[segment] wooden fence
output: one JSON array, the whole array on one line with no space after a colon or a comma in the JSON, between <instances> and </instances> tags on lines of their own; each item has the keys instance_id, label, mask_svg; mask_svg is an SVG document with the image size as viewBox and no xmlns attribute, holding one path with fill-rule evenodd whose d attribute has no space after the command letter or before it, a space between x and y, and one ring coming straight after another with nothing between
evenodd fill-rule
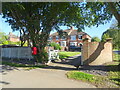
<instances>
[{"instance_id":1,"label":"wooden fence","mask_svg":"<svg viewBox=\"0 0 120 90\"><path fill-rule=\"evenodd\" d=\"M2 48L1 51L1 53L2 51L1 56L7 58L12 58L25 59L33 59L32 53L30 52L32 52L31 49L32 48L26 47L16 47L12 48Z\"/></svg>"},{"instance_id":2,"label":"wooden fence","mask_svg":"<svg viewBox=\"0 0 120 90\"><path fill-rule=\"evenodd\" d=\"M13 48L0 48L0 55L1 57L10 58L24 59L30 59L28 60L33 59L32 52L31 48L29 47L15 47ZM55 59L59 59L58 50L49 50L48 53L48 60L50 61Z\"/></svg>"}]
</instances>

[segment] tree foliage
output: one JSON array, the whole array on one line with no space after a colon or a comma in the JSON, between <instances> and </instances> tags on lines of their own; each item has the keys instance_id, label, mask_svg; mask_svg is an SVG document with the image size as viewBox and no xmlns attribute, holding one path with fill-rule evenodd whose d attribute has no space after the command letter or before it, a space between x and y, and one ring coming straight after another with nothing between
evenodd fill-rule
<instances>
[{"instance_id":1,"label":"tree foliage","mask_svg":"<svg viewBox=\"0 0 120 90\"><path fill-rule=\"evenodd\" d=\"M102 37L102 41L104 41L108 38L112 38L113 40L113 48L116 49L120 49L120 44L119 46L120 42L120 35L119 37L120 33L120 29L109 29L103 33Z\"/></svg>"},{"instance_id":2,"label":"tree foliage","mask_svg":"<svg viewBox=\"0 0 120 90\"><path fill-rule=\"evenodd\" d=\"M27 35L28 39L32 42L33 46L37 47L38 49L38 53L35 57L39 62L46 61L46 58L44 54L43 56L44 51L44 47L47 45L47 42L50 32L54 29L60 32L60 26L74 26L78 28L78 30L83 30L85 26L91 27L89 26L94 25L96 25L97 26L101 24L103 24L111 20L112 16L113 14L114 16L114 12L110 11L113 9L110 9L110 3L96 2L97 3L87 2L86 3L80 2L82 3L76 2L66 2L62 3L56 2L11 2L3 2L2 5L3 14L3 18L6 18L6 22L10 22L9 23L14 31L17 30L22 31L23 33L23 35ZM115 11L118 12L118 7L116 8L115 6ZM112 5L115 4L117 7L118 5L117 3L112 3Z\"/></svg>"},{"instance_id":3,"label":"tree foliage","mask_svg":"<svg viewBox=\"0 0 120 90\"><path fill-rule=\"evenodd\" d=\"M4 33L5 32L0 32L0 45L9 45L7 44L12 45L16 45L20 46L21 42L21 41L16 42L8 41L9 36ZM26 41L23 45L23 46L27 46L27 42Z\"/></svg>"},{"instance_id":4,"label":"tree foliage","mask_svg":"<svg viewBox=\"0 0 120 90\"><path fill-rule=\"evenodd\" d=\"M0 44L1 44L7 40L8 38L8 37L4 32L0 32Z\"/></svg>"},{"instance_id":5,"label":"tree foliage","mask_svg":"<svg viewBox=\"0 0 120 90\"><path fill-rule=\"evenodd\" d=\"M101 40L97 37L93 37L91 40L91 42L100 42Z\"/></svg>"},{"instance_id":6,"label":"tree foliage","mask_svg":"<svg viewBox=\"0 0 120 90\"><path fill-rule=\"evenodd\" d=\"M61 46L58 44L54 42L52 42L49 44L52 48L53 46L55 50L61 50Z\"/></svg>"}]
</instances>

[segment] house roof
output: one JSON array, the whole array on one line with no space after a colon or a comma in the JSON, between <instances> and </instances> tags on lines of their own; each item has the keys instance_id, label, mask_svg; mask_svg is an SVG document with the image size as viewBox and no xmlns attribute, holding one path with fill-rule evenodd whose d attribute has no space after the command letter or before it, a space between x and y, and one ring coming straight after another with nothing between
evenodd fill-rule
<instances>
[{"instance_id":1,"label":"house roof","mask_svg":"<svg viewBox=\"0 0 120 90\"><path fill-rule=\"evenodd\" d=\"M15 35L11 32L10 31L8 36L12 38L19 38L19 37Z\"/></svg>"},{"instance_id":2,"label":"house roof","mask_svg":"<svg viewBox=\"0 0 120 90\"><path fill-rule=\"evenodd\" d=\"M86 34L90 37L92 37L87 34L88 33L82 32L78 32L78 30L68 29L63 31L68 33L68 35L86 35ZM58 32L56 32L50 35L51 36L58 36Z\"/></svg>"}]
</instances>

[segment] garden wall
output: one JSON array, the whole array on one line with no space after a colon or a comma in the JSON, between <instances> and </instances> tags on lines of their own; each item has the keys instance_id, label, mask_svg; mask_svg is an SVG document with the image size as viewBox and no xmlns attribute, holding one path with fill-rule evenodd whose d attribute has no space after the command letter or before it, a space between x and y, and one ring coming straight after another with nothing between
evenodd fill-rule
<instances>
[{"instance_id":1,"label":"garden wall","mask_svg":"<svg viewBox=\"0 0 120 90\"><path fill-rule=\"evenodd\" d=\"M83 65L101 65L105 63L113 61L112 60L112 41L110 40L106 42L89 42L87 41L83 42L82 53L82 57Z\"/></svg>"}]
</instances>

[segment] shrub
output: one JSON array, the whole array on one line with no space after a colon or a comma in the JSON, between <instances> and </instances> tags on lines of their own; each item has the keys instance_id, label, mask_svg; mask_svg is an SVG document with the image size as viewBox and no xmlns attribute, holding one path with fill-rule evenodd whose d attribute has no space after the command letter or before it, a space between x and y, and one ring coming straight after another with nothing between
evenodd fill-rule
<instances>
[{"instance_id":1,"label":"shrub","mask_svg":"<svg viewBox=\"0 0 120 90\"><path fill-rule=\"evenodd\" d=\"M53 42L49 44L52 48L53 46L55 50L61 50L61 46L58 44L54 42Z\"/></svg>"},{"instance_id":2,"label":"shrub","mask_svg":"<svg viewBox=\"0 0 120 90\"><path fill-rule=\"evenodd\" d=\"M92 42L100 42L100 39L97 37L93 37L91 41Z\"/></svg>"}]
</instances>

